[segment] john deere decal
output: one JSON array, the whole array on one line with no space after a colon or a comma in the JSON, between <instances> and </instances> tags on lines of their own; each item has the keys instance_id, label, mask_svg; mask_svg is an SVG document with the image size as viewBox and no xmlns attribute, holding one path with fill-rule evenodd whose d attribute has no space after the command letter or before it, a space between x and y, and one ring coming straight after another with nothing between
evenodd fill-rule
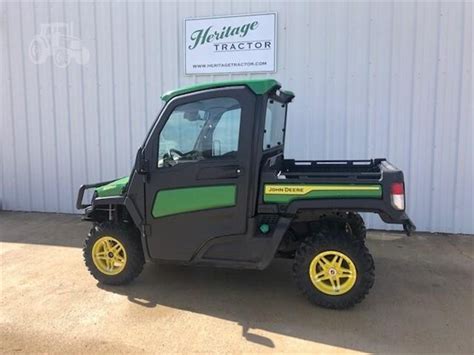
<instances>
[{"instance_id":1,"label":"john deere decal","mask_svg":"<svg viewBox=\"0 0 474 355\"><path fill-rule=\"evenodd\" d=\"M382 198L382 190L380 185L374 184L369 185L331 184L305 185L301 184L266 184L264 190L264 202L271 203L287 203L293 200L298 199L338 198Z\"/></svg>"}]
</instances>

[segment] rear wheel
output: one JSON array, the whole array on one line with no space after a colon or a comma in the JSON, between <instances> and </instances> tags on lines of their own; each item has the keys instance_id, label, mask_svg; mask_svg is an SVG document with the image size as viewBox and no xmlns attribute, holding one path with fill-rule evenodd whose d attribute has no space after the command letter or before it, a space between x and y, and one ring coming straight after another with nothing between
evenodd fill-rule
<instances>
[{"instance_id":1,"label":"rear wheel","mask_svg":"<svg viewBox=\"0 0 474 355\"><path fill-rule=\"evenodd\" d=\"M38 36L34 38L30 44L29 50L30 58L34 64L41 64L45 62L48 57L49 51L50 49L47 42L44 37L40 36Z\"/></svg>"},{"instance_id":2,"label":"rear wheel","mask_svg":"<svg viewBox=\"0 0 474 355\"><path fill-rule=\"evenodd\" d=\"M362 241L366 239L366 230L365 223L363 219L360 215L360 214L352 212L347 213L347 226L348 232L350 232L353 236Z\"/></svg>"},{"instance_id":3,"label":"rear wheel","mask_svg":"<svg viewBox=\"0 0 474 355\"><path fill-rule=\"evenodd\" d=\"M134 279L141 273L144 263L144 258L138 231L130 227L105 222L92 228L85 242L83 252L86 265L92 275L100 282L104 284L119 285L128 283Z\"/></svg>"},{"instance_id":4,"label":"rear wheel","mask_svg":"<svg viewBox=\"0 0 474 355\"><path fill-rule=\"evenodd\" d=\"M319 233L315 236L307 238L300 246L296 253L293 270L297 285L306 297L312 302L323 307L337 309L349 308L362 301L374 283L374 266L373 259L363 242L356 240L348 233L334 231L326 234Z\"/></svg>"}]
</instances>

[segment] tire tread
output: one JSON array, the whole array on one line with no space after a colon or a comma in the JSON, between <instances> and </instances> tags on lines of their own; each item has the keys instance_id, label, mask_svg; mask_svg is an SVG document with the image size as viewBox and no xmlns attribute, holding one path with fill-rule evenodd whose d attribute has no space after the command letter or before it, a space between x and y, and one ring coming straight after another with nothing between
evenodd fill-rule
<instances>
[{"instance_id":1,"label":"tire tread","mask_svg":"<svg viewBox=\"0 0 474 355\"><path fill-rule=\"evenodd\" d=\"M315 235L308 236L301 244L296 253L293 268L293 272L294 278L298 287L301 291L312 303L326 308L335 309L345 309L350 308L359 303L365 298L369 291L373 287L375 280L375 268L373 259L363 241L357 240L347 233L336 233L332 232L327 234L319 233ZM336 247L342 250L350 250L357 260L353 260L358 268L357 273L359 279L351 290L346 294L339 296L324 295L313 286L308 275L308 266L313 257L316 252Z\"/></svg>"},{"instance_id":2,"label":"tire tread","mask_svg":"<svg viewBox=\"0 0 474 355\"><path fill-rule=\"evenodd\" d=\"M83 248L83 254L85 263L91 275L101 283L109 285L121 285L129 283L137 277L142 272L145 261L142 248L140 242L140 236L139 231L134 228L120 224L108 222L103 222L93 227L85 240ZM127 264L124 270L119 275L106 275L99 271L94 264L92 257L92 248L96 240L105 235L109 235L119 240L125 247L127 255Z\"/></svg>"}]
</instances>

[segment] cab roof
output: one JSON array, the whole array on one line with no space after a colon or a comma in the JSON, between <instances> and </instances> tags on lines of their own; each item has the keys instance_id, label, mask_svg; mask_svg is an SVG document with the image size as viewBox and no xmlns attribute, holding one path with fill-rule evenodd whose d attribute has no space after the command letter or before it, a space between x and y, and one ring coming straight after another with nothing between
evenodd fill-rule
<instances>
[{"instance_id":1,"label":"cab roof","mask_svg":"<svg viewBox=\"0 0 474 355\"><path fill-rule=\"evenodd\" d=\"M167 92L160 97L166 102L175 97L181 95L199 91L214 88L234 86L240 86L244 85L248 87L256 94L259 95L266 94L274 89L278 89L282 86L279 82L273 79L249 79L245 80L231 80L203 83L187 86L173 90Z\"/></svg>"}]
</instances>

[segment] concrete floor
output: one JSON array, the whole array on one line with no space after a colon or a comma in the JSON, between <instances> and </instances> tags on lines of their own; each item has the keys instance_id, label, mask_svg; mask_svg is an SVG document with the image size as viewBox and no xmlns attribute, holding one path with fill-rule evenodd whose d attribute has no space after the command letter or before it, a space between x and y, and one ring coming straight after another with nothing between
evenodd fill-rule
<instances>
[{"instance_id":1,"label":"concrete floor","mask_svg":"<svg viewBox=\"0 0 474 355\"><path fill-rule=\"evenodd\" d=\"M474 236L431 235L418 234L410 238L394 233L371 232L368 243L376 262L376 283L366 300L352 310L332 311L311 306L297 291L292 279L289 261L277 260L266 271L247 271L155 265L149 264L134 283L125 287L106 287L99 285L88 273L83 263L81 245L90 225L71 215L0 212L0 263L1 267L0 352L142 352L266 352L274 350L284 352L312 352L473 353L473 287L474 265Z\"/></svg>"}]
</instances>

